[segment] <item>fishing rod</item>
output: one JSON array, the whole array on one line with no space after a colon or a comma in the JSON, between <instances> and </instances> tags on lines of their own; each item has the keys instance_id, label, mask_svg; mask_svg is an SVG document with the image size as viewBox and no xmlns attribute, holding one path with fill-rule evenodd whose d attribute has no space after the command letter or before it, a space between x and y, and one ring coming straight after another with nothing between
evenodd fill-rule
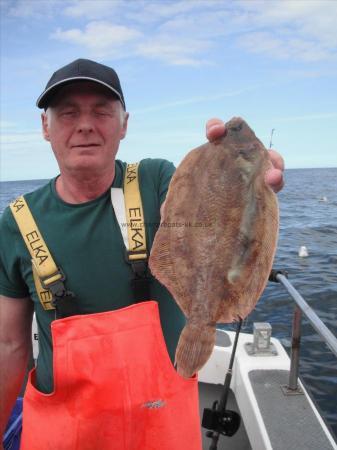
<instances>
[{"instance_id":1,"label":"fishing rod","mask_svg":"<svg viewBox=\"0 0 337 450\"><path fill-rule=\"evenodd\" d=\"M231 357L225 379L221 397L219 403L217 399L213 404L212 408L205 408L203 412L202 425L205 429L211 430L206 433L207 437L211 438L211 444L208 450L217 450L217 445L220 435L233 436L237 431L240 425L241 420L240 415L236 412L231 410L227 410L226 407L230 389L230 385L232 377L232 372L237 345L242 323L242 319L240 319L237 324L236 332L232 350Z\"/></svg>"},{"instance_id":2,"label":"fishing rod","mask_svg":"<svg viewBox=\"0 0 337 450\"><path fill-rule=\"evenodd\" d=\"M270 140L269 149L273 148L272 147L272 142L273 134L275 130L274 127L271 131L271 135Z\"/></svg>"}]
</instances>

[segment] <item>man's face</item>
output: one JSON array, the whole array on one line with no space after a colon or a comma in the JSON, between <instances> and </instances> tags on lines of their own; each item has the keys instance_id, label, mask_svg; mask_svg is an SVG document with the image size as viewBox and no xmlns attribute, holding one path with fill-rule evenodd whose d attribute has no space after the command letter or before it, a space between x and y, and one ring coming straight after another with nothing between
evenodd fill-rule
<instances>
[{"instance_id":1,"label":"man's face","mask_svg":"<svg viewBox=\"0 0 337 450\"><path fill-rule=\"evenodd\" d=\"M61 88L56 95L46 113L42 113L42 125L45 139L50 142L54 153L59 165L61 173L70 173L75 171L90 172L97 174L104 173L114 168L114 162L119 146L120 140L124 138L126 133L128 116L124 111L120 102L114 98L104 87L92 82L78 82Z\"/></svg>"}]
</instances>

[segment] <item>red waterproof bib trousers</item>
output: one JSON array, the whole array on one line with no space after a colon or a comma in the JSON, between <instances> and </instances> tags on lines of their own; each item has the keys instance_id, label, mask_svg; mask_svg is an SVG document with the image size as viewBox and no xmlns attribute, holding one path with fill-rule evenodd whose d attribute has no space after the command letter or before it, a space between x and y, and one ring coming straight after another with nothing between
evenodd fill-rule
<instances>
[{"instance_id":1,"label":"red waterproof bib trousers","mask_svg":"<svg viewBox=\"0 0 337 450\"><path fill-rule=\"evenodd\" d=\"M177 375L168 355L161 328L157 302L147 301L115 311L60 319L52 323L54 390L51 394L43 394L34 387L34 369L31 373L24 398L21 450L183 450L201 450L201 436L198 403L197 378L185 379Z\"/></svg>"}]
</instances>

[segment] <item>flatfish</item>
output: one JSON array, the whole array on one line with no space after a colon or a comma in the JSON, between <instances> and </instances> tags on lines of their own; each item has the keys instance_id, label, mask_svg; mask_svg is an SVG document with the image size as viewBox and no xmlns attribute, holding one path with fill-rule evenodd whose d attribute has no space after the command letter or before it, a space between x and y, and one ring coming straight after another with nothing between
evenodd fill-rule
<instances>
[{"instance_id":1,"label":"flatfish","mask_svg":"<svg viewBox=\"0 0 337 450\"><path fill-rule=\"evenodd\" d=\"M187 322L180 336L176 352L177 371L184 377L190 377L204 365L210 356L215 343L215 323L229 323L246 317L254 307L266 285L271 269L277 243L278 227L278 205L276 195L264 182L265 171L272 166L267 151L244 120L234 117L226 125L227 133L216 141L200 146L187 154L172 177L162 215L161 226L156 234L149 261L151 272L170 292L187 318Z\"/></svg>"}]
</instances>

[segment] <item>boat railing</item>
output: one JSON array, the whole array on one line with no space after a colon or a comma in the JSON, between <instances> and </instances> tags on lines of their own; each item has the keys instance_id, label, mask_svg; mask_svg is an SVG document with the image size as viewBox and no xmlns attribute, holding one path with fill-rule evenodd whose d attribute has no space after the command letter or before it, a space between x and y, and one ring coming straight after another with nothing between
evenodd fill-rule
<instances>
[{"instance_id":1,"label":"boat railing","mask_svg":"<svg viewBox=\"0 0 337 450\"><path fill-rule=\"evenodd\" d=\"M282 271L273 270L271 274L270 280L281 283L288 292L296 304L294 312L292 328L292 336L289 380L287 390L290 393L301 391L298 386L299 362L301 333L301 325L302 313L305 315L309 322L315 330L334 354L337 358L337 339L318 316L294 287L287 278L286 272Z\"/></svg>"}]
</instances>

